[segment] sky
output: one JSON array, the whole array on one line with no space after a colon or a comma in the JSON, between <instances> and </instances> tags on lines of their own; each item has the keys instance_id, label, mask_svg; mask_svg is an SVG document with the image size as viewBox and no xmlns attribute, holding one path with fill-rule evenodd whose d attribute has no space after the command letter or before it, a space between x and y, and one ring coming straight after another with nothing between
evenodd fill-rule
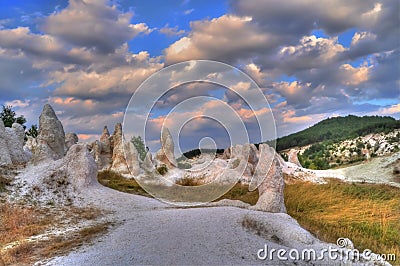
<instances>
[{"instance_id":1,"label":"sky","mask_svg":"<svg viewBox=\"0 0 400 266\"><path fill-rule=\"evenodd\" d=\"M330 1L310 0L238 0L234 1L174 0L170 1L154 0L143 1L127 0L43 0L39 1L3 0L0 5L0 104L12 105L17 113L26 116L29 125L38 123L38 118L44 103L50 103L63 123L65 131L78 133L81 141L90 141L97 138L106 124L112 133L115 123L122 121L129 100L140 84L157 71L176 63L197 59L218 61L239 68L256 82L268 101L275 119L277 136L283 136L308 127L327 117L353 115L388 115L400 119L400 9L398 0L334 0ZM252 134L256 124L245 102L225 88L201 84L193 84L174 89L159 102L149 121L152 130L148 140L150 148L157 149L156 140L159 136L160 125L171 108L184 99L201 95L215 97L229 104L246 122L246 127ZM195 120L183 129L186 138L180 139L183 149L193 148L201 137L225 136L226 132L212 122ZM196 115L217 110L218 106L206 101L203 106L196 106ZM193 114L193 110L182 108L177 115L188 117ZM245 83L237 83L237 88L242 91L251 90Z\"/></svg>"}]
</instances>

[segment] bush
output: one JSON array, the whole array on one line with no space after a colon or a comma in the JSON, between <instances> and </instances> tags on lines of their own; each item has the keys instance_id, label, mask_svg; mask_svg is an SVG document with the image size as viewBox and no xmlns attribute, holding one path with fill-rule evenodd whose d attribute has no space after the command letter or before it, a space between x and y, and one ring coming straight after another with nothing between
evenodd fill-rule
<instances>
[{"instance_id":1,"label":"bush","mask_svg":"<svg viewBox=\"0 0 400 266\"><path fill-rule=\"evenodd\" d=\"M177 180L175 183L182 186L199 186L204 184L204 183L201 178L196 178L184 176L183 178Z\"/></svg>"},{"instance_id":2,"label":"bush","mask_svg":"<svg viewBox=\"0 0 400 266\"><path fill-rule=\"evenodd\" d=\"M188 169L192 168L192 165L190 163L182 162L178 162L178 168L183 169Z\"/></svg>"},{"instance_id":3,"label":"bush","mask_svg":"<svg viewBox=\"0 0 400 266\"><path fill-rule=\"evenodd\" d=\"M131 141L135 147L138 152L139 156L139 157L142 161L144 160L146 156L147 150L141 137L139 136L135 136L131 138Z\"/></svg>"},{"instance_id":4,"label":"bush","mask_svg":"<svg viewBox=\"0 0 400 266\"><path fill-rule=\"evenodd\" d=\"M168 169L166 165L164 164L160 165L160 166L156 168L156 171L161 175L165 175L168 171Z\"/></svg>"}]
</instances>

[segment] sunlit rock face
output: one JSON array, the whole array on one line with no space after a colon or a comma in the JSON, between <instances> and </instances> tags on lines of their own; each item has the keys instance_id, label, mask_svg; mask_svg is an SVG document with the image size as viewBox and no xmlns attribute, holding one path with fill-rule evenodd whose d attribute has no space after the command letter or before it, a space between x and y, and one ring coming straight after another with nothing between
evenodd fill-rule
<instances>
[{"instance_id":1,"label":"sunlit rock face","mask_svg":"<svg viewBox=\"0 0 400 266\"><path fill-rule=\"evenodd\" d=\"M26 163L29 159L29 155L24 150L24 135L25 137L24 128L19 123L14 123L11 128L4 127L3 121L0 120L0 166L2 165L4 166L13 164L17 165Z\"/></svg>"},{"instance_id":2,"label":"sunlit rock face","mask_svg":"<svg viewBox=\"0 0 400 266\"><path fill-rule=\"evenodd\" d=\"M65 133L62 124L56 115L52 107L48 104L44 105L43 110L39 118L39 133L37 139L37 145L34 150L32 160L34 164L49 160L57 160L63 157L65 153L66 149L65 144Z\"/></svg>"},{"instance_id":3,"label":"sunlit rock face","mask_svg":"<svg viewBox=\"0 0 400 266\"><path fill-rule=\"evenodd\" d=\"M166 164L169 168L173 168L177 166L177 162L175 158L174 151L174 143L171 135L168 129L169 128L163 127L161 134L161 140L160 138L161 144L161 148L156 154L155 158L162 163Z\"/></svg>"}]
</instances>

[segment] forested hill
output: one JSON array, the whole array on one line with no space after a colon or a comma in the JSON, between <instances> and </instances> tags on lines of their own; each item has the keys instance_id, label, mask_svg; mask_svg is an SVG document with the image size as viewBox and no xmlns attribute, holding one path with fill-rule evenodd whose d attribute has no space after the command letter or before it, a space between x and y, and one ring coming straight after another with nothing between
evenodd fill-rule
<instances>
[{"instance_id":1,"label":"forested hill","mask_svg":"<svg viewBox=\"0 0 400 266\"><path fill-rule=\"evenodd\" d=\"M366 135L372 133L378 133L382 132L387 133L397 128L400 128L400 121L388 116L366 116L360 117L352 115L349 115L345 117L335 117L326 119L302 131L277 139L276 150L281 151L292 147L303 146L323 141L330 141L334 142Z\"/></svg>"}]
</instances>

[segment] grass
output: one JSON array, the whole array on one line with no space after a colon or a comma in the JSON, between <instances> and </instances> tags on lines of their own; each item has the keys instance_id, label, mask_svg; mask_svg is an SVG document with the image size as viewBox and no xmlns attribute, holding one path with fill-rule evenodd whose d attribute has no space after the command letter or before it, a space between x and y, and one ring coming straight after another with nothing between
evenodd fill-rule
<instances>
[{"instance_id":1,"label":"grass","mask_svg":"<svg viewBox=\"0 0 400 266\"><path fill-rule=\"evenodd\" d=\"M199 186L204 184L204 180L200 178L196 178L185 176L182 178L178 179L175 183L182 186Z\"/></svg>"},{"instance_id":2,"label":"grass","mask_svg":"<svg viewBox=\"0 0 400 266\"><path fill-rule=\"evenodd\" d=\"M288 214L297 220L302 227L308 230L321 240L333 243L340 237L345 237L351 239L358 250L369 249L376 253L393 253L400 259L400 189L385 185L353 183L346 183L336 180L331 180L328 184L321 185L308 183L293 183L285 185L285 203ZM107 186L125 192L139 194L135 192L139 190L141 195L148 196L135 181L112 174L107 178L103 176L101 178L107 180ZM258 190L248 192L248 185L236 184L231 190L217 200L228 199L239 200L254 205L258 199Z\"/></svg>"},{"instance_id":3,"label":"grass","mask_svg":"<svg viewBox=\"0 0 400 266\"><path fill-rule=\"evenodd\" d=\"M112 171L106 170L105 171L99 172L98 175L98 181L103 185L110 188L123 192L145 196L151 196L133 179L129 179L125 178L121 175Z\"/></svg>"},{"instance_id":4,"label":"grass","mask_svg":"<svg viewBox=\"0 0 400 266\"><path fill-rule=\"evenodd\" d=\"M316 235L318 238L328 242L336 242L337 238L344 237L351 239L358 250L369 249L376 253L393 253L400 257L400 189L384 185L363 184L357 183L350 184L334 180L324 185L318 185L306 183L299 183L287 185L285 189L285 203L289 214L294 218L305 228Z\"/></svg>"},{"instance_id":5,"label":"grass","mask_svg":"<svg viewBox=\"0 0 400 266\"><path fill-rule=\"evenodd\" d=\"M72 225L84 220L93 220L101 215L100 210L93 208L80 208L76 207L60 208L31 207L23 206L7 203L0 203L0 265L8 265L12 264L25 265L29 265L36 261L61 254L65 254L74 248L88 242L100 234L105 232L110 224L108 223L102 223L83 228L73 234L67 234L62 236L48 235L48 238L41 238L34 241L29 241L29 237L36 236L44 233L49 230L59 227L59 225Z\"/></svg>"}]
</instances>

